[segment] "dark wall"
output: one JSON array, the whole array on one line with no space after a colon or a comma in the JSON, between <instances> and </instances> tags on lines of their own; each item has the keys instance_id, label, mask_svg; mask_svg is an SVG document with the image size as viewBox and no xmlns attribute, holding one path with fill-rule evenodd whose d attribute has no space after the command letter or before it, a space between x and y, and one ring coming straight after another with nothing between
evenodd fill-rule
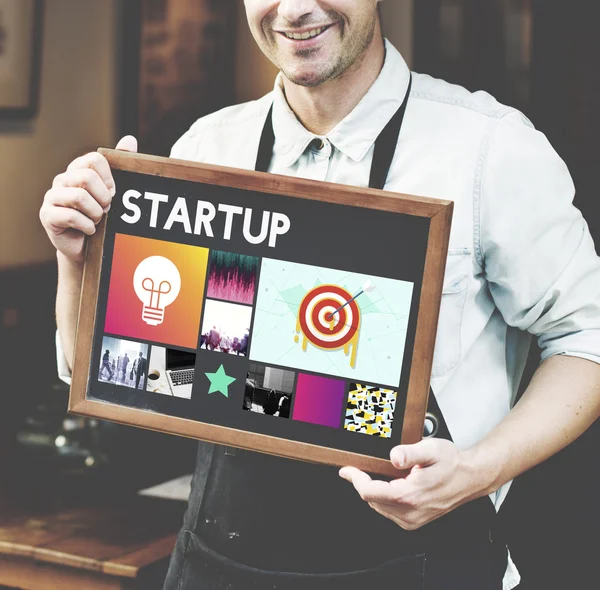
<instances>
[{"instance_id":1,"label":"dark wall","mask_svg":"<svg viewBox=\"0 0 600 590\"><path fill-rule=\"evenodd\" d=\"M54 305L57 276L55 263L0 271L0 366L1 384L0 391L0 438L10 439L26 413L37 401L50 395L52 384L57 381L56 373Z\"/></svg>"},{"instance_id":2,"label":"dark wall","mask_svg":"<svg viewBox=\"0 0 600 590\"><path fill-rule=\"evenodd\" d=\"M576 203L586 217L598 248L600 241L600 193L598 189L596 172L600 163L600 50L600 39L598 35L598 20L600 16L600 7L597 2L581 0L533 0L534 32L531 103L530 110L537 126L545 133L567 163L575 180L577 190Z\"/></svg>"},{"instance_id":3,"label":"dark wall","mask_svg":"<svg viewBox=\"0 0 600 590\"><path fill-rule=\"evenodd\" d=\"M600 194L598 190L596 172L600 166L600 110L600 43L597 32L598 3L585 0L534 0L532 4L534 21L530 114L537 127L545 133L569 167L577 189L575 203L585 216L598 248L600 244ZM521 478L506 508L505 515L512 531L512 545L521 562L525 588L555 589L593 587L596 576L597 532L600 525L600 471L597 467L600 444L600 423L597 422L586 434L568 448Z\"/></svg>"},{"instance_id":4,"label":"dark wall","mask_svg":"<svg viewBox=\"0 0 600 590\"><path fill-rule=\"evenodd\" d=\"M237 0L122 0L119 35L121 59L120 66L119 102L120 116L119 133L138 136L140 152L167 156L172 145L197 119L232 103L234 98L234 48L236 13L239 8Z\"/></svg>"},{"instance_id":5,"label":"dark wall","mask_svg":"<svg viewBox=\"0 0 600 590\"><path fill-rule=\"evenodd\" d=\"M513 0L419 0L415 5L415 69L465 86L471 90L485 89L502 101L522 109L540 130L545 133L569 167L577 189L576 204L584 213L598 247L600 243L600 197L596 172L600 167L600 45L597 30L599 3L586 0L531 0L532 40L530 68L524 80L509 70L505 61L507 37L503 19ZM595 587L595 564L598 545L596 534L600 524L600 471L597 467L600 444L600 424L596 423L586 434L568 448L518 479L500 513L504 524L513 556L523 576L522 589L549 590L571 588ZM440 20L441 11L451 3L463 10L457 57L443 54L441 40L443 27ZM533 350L530 356L530 374L538 363L539 351ZM527 93L523 93L522 81L526 83Z\"/></svg>"}]
</instances>

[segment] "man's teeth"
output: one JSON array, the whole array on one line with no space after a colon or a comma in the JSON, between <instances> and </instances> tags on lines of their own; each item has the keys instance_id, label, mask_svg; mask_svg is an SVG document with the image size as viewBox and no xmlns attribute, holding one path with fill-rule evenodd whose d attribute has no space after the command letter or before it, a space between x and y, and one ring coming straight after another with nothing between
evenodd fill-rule
<instances>
[{"instance_id":1,"label":"man's teeth","mask_svg":"<svg viewBox=\"0 0 600 590\"><path fill-rule=\"evenodd\" d=\"M285 34L288 38L298 40L303 40L318 36L324 31L326 27L316 29L302 33L290 33L286 32Z\"/></svg>"}]
</instances>

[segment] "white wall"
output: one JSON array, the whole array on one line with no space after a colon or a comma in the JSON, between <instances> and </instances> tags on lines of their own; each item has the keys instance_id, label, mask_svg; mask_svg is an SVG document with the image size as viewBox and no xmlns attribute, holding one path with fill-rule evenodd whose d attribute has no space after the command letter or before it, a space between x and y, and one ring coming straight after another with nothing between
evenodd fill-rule
<instances>
[{"instance_id":1,"label":"white wall","mask_svg":"<svg viewBox=\"0 0 600 590\"><path fill-rule=\"evenodd\" d=\"M115 139L116 119L115 78L116 0L52 0L46 3L44 33L40 111L36 119L28 123L0 122L0 268L52 260L54 252L39 221L38 213L41 202L55 175L61 172L73 158L98 147L112 145Z\"/></svg>"},{"instance_id":2,"label":"white wall","mask_svg":"<svg viewBox=\"0 0 600 590\"><path fill-rule=\"evenodd\" d=\"M243 102L260 97L271 90L277 70L264 56L257 47L251 35L247 25L243 4L240 0L237 18L237 31L236 36L238 43L236 50L236 95L239 102ZM413 0L384 0L382 7L382 15L384 23L384 32L389 39L402 53L409 65L413 62L412 38Z\"/></svg>"}]
</instances>

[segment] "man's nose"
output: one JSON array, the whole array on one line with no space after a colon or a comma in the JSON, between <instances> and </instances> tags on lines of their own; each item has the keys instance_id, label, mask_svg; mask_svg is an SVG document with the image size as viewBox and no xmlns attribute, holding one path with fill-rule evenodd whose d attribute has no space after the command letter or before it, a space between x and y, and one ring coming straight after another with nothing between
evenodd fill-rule
<instances>
[{"instance_id":1,"label":"man's nose","mask_svg":"<svg viewBox=\"0 0 600 590\"><path fill-rule=\"evenodd\" d=\"M278 9L278 15L282 18L292 23L298 21L304 16L311 14L318 6L318 2L315 0L281 0Z\"/></svg>"}]
</instances>

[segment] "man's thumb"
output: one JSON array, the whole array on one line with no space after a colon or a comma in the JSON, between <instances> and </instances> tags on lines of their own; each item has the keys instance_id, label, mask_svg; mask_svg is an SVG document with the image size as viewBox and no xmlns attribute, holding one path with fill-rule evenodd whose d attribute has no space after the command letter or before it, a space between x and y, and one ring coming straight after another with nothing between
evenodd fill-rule
<instances>
[{"instance_id":1,"label":"man's thumb","mask_svg":"<svg viewBox=\"0 0 600 590\"><path fill-rule=\"evenodd\" d=\"M138 149L138 144L137 140L134 136L128 135L120 140L117 145L115 149L125 151L132 152L136 153Z\"/></svg>"}]
</instances>

